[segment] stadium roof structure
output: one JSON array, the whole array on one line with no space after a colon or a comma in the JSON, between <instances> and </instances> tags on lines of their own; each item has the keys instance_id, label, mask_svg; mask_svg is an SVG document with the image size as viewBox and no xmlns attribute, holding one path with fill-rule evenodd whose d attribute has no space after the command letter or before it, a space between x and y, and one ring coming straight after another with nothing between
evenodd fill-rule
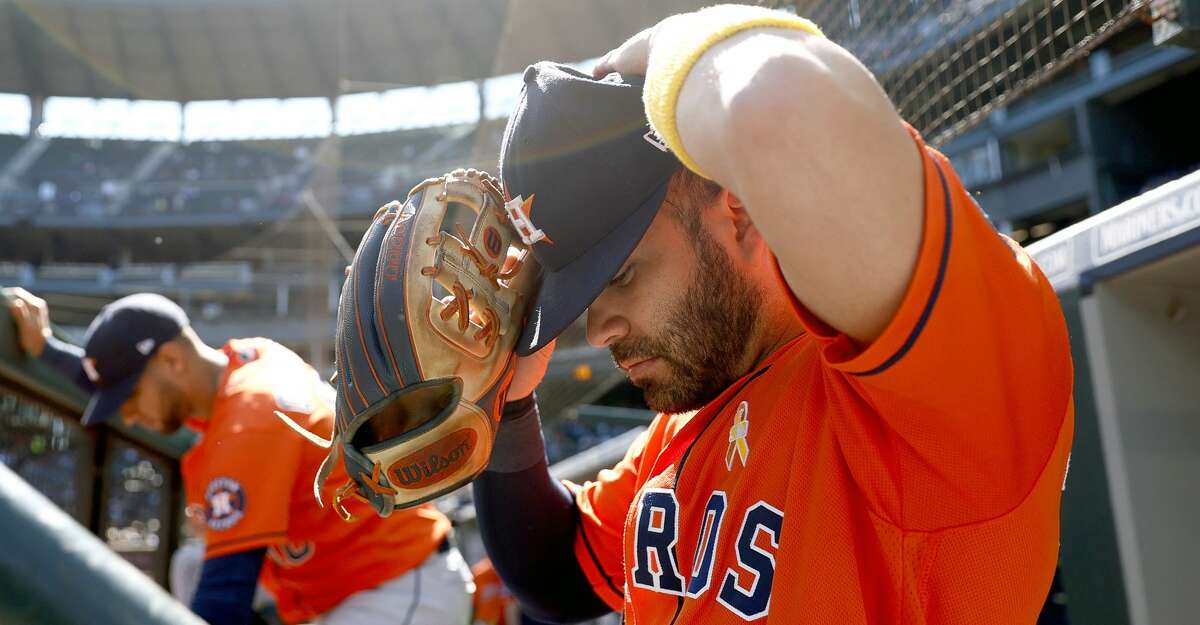
<instances>
[{"instance_id":1,"label":"stadium roof structure","mask_svg":"<svg viewBox=\"0 0 1200 625\"><path fill-rule=\"evenodd\" d=\"M45 96L103 97L179 101L331 96L347 93L473 80L522 71L529 63L543 59L574 61L599 56L630 35L668 15L708 4L703 0L13 0L0 0L0 92Z\"/></svg>"}]
</instances>

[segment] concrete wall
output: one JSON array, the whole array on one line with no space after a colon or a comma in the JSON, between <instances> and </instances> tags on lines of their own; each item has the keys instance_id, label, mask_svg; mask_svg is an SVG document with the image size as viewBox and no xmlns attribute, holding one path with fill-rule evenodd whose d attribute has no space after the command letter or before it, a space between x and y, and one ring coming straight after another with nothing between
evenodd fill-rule
<instances>
[{"instance_id":1,"label":"concrete wall","mask_svg":"<svg viewBox=\"0 0 1200 625\"><path fill-rule=\"evenodd\" d=\"M1175 262L1168 272L1152 266L1097 285L1092 294L1081 303L1098 414L1131 622L1137 625L1170 625L1195 622L1200 609L1200 478L1200 255L1194 249L1186 263Z\"/></svg>"}]
</instances>

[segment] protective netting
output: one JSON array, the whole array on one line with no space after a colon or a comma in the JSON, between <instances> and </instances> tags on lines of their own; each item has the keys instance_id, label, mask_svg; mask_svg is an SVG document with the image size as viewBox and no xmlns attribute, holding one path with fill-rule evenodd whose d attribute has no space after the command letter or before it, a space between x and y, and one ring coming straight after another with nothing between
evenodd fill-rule
<instances>
[{"instance_id":1,"label":"protective netting","mask_svg":"<svg viewBox=\"0 0 1200 625\"><path fill-rule=\"evenodd\" d=\"M763 3L791 9L817 22L831 39L847 48L872 69L905 118L934 144L941 144L983 119L988 113L1047 80L1136 19L1147 19L1149 0L776 0Z\"/></svg>"}]
</instances>

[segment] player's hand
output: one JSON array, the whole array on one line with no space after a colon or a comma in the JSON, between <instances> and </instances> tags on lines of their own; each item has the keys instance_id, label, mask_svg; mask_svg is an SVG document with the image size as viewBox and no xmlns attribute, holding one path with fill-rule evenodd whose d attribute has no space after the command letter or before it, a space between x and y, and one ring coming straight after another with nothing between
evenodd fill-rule
<instances>
[{"instance_id":1,"label":"player's hand","mask_svg":"<svg viewBox=\"0 0 1200 625\"><path fill-rule=\"evenodd\" d=\"M556 340L550 342L540 350L528 356L518 358L513 380L510 386L507 400L512 401L523 399L531 395L544 378L556 344Z\"/></svg>"},{"instance_id":2,"label":"player's hand","mask_svg":"<svg viewBox=\"0 0 1200 625\"><path fill-rule=\"evenodd\" d=\"M51 334L46 301L19 287L6 291L10 298L9 309L16 324L18 332L18 343L24 351L35 357L39 357L43 352L47 339Z\"/></svg>"},{"instance_id":3,"label":"player's hand","mask_svg":"<svg viewBox=\"0 0 1200 625\"><path fill-rule=\"evenodd\" d=\"M638 33L613 50L604 55L596 64L592 72L594 78L599 79L613 72L629 75L639 75L644 76L646 72L653 34L658 24Z\"/></svg>"},{"instance_id":4,"label":"player's hand","mask_svg":"<svg viewBox=\"0 0 1200 625\"><path fill-rule=\"evenodd\" d=\"M550 342L540 350L528 356L518 358L513 380L510 385L506 401L513 401L523 399L532 394L544 377L556 344L556 340ZM511 249L501 270L505 272L512 270L521 259L521 253Z\"/></svg>"},{"instance_id":5,"label":"player's hand","mask_svg":"<svg viewBox=\"0 0 1200 625\"><path fill-rule=\"evenodd\" d=\"M667 29L688 28L692 14L684 13L667 17L651 27L643 30L631 37L619 46L602 57L593 69L593 77L598 79L612 72L628 75L646 76L648 63L653 47L656 33L660 33Z\"/></svg>"}]
</instances>

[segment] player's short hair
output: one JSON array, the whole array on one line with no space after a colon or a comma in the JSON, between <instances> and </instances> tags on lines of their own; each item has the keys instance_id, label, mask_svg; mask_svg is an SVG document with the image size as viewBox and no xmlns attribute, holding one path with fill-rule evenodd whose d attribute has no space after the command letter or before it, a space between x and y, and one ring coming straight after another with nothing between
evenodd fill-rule
<instances>
[{"instance_id":1,"label":"player's short hair","mask_svg":"<svg viewBox=\"0 0 1200 625\"><path fill-rule=\"evenodd\" d=\"M668 211L685 229L690 235L697 235L701 226L700 211L714 200L722 190L721 185L700 176L685 168L681 168L670 178L665 204Z\"/></svg>"}]
</instances>

